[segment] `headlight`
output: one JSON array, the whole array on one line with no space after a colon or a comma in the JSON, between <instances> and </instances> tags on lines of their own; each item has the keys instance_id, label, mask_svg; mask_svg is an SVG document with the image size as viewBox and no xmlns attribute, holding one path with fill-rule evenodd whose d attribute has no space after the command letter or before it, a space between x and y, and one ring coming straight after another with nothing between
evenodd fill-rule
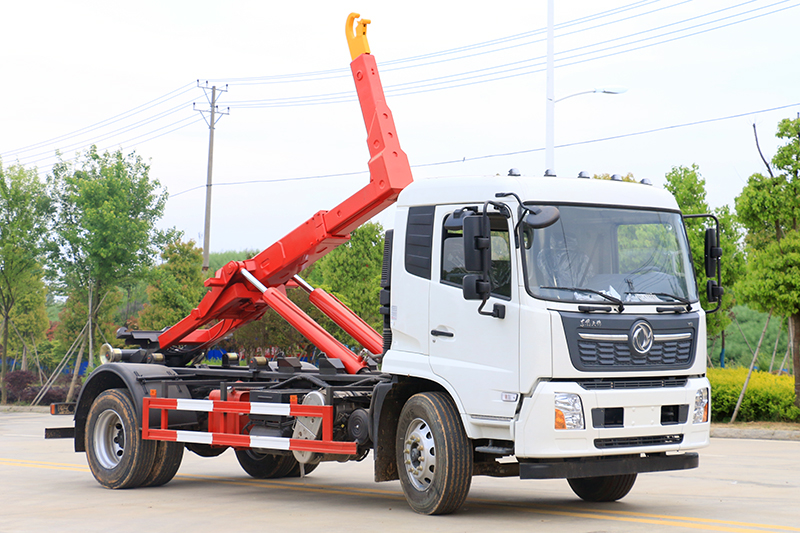
<instances>
[{"instance_id":1,"label":"headlight","mask_svg":"<svg viewBox=\"0 0 800 533\"><path fill-rule=\"evenodd\" d=\"M584 429L584 420L582 403L579 395L570 393L555 393L554 399L555 409L555 429Z\"/></svg>"},{"instance_id":2,"label":"headlight","mask_svg":"<svg viewBox=\"0 0 800 533\"><path fill-rule=\"evenodd\" d=\"M695 397L693 417L693 423L704 423L709 421L710 402L709 401L709 388L704 388L697 391Z\"/></svg>"}]
</instances>

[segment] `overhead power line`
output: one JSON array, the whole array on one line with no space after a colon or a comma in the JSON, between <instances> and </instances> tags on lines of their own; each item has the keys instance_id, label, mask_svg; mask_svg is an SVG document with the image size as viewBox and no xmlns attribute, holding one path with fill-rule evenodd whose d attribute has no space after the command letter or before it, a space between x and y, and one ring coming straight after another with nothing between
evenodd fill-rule
<instances>
[{"instance_id":1,"label":"overhead power line","mask_svg":"<svg viewBox=\"0 0 800 533\"><path fill-rule=\"evenodd\" d=\"M57 160L56 151L84 150L90 146L108 142L113 148L131 140L112 142L125 134L144 131L131 138L140 144L193 124L189 117L160 126L162 119L181 113L185 103L164 109L166 105L195 88L191 83L102 121L44 141L1 153L0 157L24 164L48 164ZM678 40L749 21L800 6L799 0L784 0L774 1L749 0L658 26L560 51L557 55L557 68L594 61ZM393 84L385 86L386 96L404 96L457 88L535 74L544 71L544 54L506 63ZM479 55L540 42L544 27L530 31L431 53L407 57L380 64L388 70L398 70L425 66L438 62L473 58ZM611 25L680 6L691 0L676 0L667 4L664 0L642 0L564 22L556 26L559 38L590 30L607 29ZM287 107L332 104L355 101L355 94L350 90L346 91L265 99L254 99L231 102L231 107L250 108ZM349 76L347 68L323 71L250 78L230 78L229 81L239 80L243 83L291 83L320 81L319 75Z\"/></svg>"},{"instance_id":2,"label":"overhead power line","mask_svg":"<svg viewBox=\"0 0 800 533\"><path fill-rule=\"evenodd\" d=\"M800 107L800 102L796 103L719 117L677 124L611 136L556 145L556 148L562 148L595 143L655 133L668 130L694 126L727 120L758 114L796 107ZM217 186L236 186L263 183L275 183L352 176L369 173L368 170L330 174L270 179L265 179L231 182L224 182L216 183ZM411 168L418 168L456 164L492 158L513 156L543 151L544 147L535 148L508 152L466 157L455 159L412 165ZM169 196L173 198L205 187L205 185L198 185Z\"/></svg>"},{"instance_id":3,"label":"overhead power line","mask_svg":"<svg viewBox=\"0 0 800 533\"><path fill-rule=\"evenodd\" d=\"M452 56L460 53L494 46L523 39L542 34L547 30L544 26L533 30L478 43L474 43L458 47L379 63L380 68L384 72L403 69L408 67L393 68L393 66L441 57ZM215 81L224 81L230 83L278 83L300 81L316 81L330 79L330 74L334 77L349 77L350 73L348 68L339 68L328 70L289 74L248 77L215 79ZM652 4L661 2L664 0L641 0L627 5L557 24L556 29L562 29L604 18ZM618 20L604 23L603 26L656 12L686 3L693 0L682 0L680 2ZM494 52L506 50L513 47L504 47L477 54L462 56L454 59L463 59ZM413 65L412 67L429 65L438 63L438 61ZM523 42L521 45L534 44L542 41ZM310 80L305 79L314 76L325 76ZM593 29L599 26L595 26L587 29Z\"/></svg>"},{"instance_id":4,"label":"overhead power line","mask_svg":"<svg viewBox=\"0 0 800 533\"><path fill-rule=\"evenodd\" d=\"M686 27L611 45L604 48L597 47L631 38L716 14L754 2L755 0L749 1L680 21L582 46L561 51L556 54L557 68L568 66L609 57L650 47L705 33L756 19L800 6L800 1L785 6L790 0L782 0L746 11L728 15ZM501 80L543 72L545 55L474 70L385 86L384 91L387 96L404 96L473 85ZM231 102L231 107L244 108L290 107L351 102L356 98L350 90L339 92L266 99L235 101ZM705 27L749 14L750 16L711 27ZM780 5L784 6L771 11L756 13ZM630 46L658 39L663 39L638 46Z\"/></svg>"},{"instance_id":5,"label":"overhead power line","mask_svg":"<svg viewBox=\"0 0 800 533\"><path fill-rule=\"evenodd\" d=\"M148 110L186 93L194 88L194 81L138 106L104 120L59 136L43 141L1 153L0 156L4 158L10 157L46 146L54 144L64 140L102 128Z\"/></svg>"}]
</instances>

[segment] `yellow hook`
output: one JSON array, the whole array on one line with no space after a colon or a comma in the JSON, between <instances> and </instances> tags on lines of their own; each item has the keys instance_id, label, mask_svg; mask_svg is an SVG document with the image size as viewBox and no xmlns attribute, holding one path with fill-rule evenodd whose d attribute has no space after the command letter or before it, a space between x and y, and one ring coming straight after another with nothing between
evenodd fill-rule
<instances>
[{"instance_id":1,"label":"yellow hook","mask_svg":"<svg viewBox=\"0 0 800 533\"><path fill-rule=\"evenodd\" d=\"M347 17L346 28L346 35L352 61L364 53L370 54L370 50L366 35L367 26L371 21L368 19L361 19L355 22L361 15L357 13L352 13ZM356 24L354 28L354 21Z\"/></svg>"}]
</instances>

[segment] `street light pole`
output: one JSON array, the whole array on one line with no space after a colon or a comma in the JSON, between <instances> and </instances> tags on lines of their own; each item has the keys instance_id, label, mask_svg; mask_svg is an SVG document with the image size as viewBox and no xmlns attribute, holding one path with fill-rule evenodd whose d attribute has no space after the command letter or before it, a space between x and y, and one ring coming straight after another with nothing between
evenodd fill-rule
<instances>
[{"instance_id":1,"label":"street light pole","mask_svg":"<svg viewBox=\"0 0 800 533\"><path fill-rule=\"evenodd\" d=\"M546 147L545 158L546 176L555 175L554 164L554 111L555 107L554 90L554 0L548 0L547 25L547 55L546 78Z\"/></svg>"},{"instance_id":2,"label":"street light pole","mask_svg":"<svg viewBox=\"0 0 800 533\"><path fill-rule=\"evenodd\" d=\"M554 164L554 111L555 103L580 95L593 93L604 94L622 94L628 90L623 87L600 87L592 90L582 91L558 99L554 99L548 92L547 102L546 133L546 167L545 176L556 176ZM548 82L548 91L550 90L551 78Z\"/></svg>"}]
</instances>

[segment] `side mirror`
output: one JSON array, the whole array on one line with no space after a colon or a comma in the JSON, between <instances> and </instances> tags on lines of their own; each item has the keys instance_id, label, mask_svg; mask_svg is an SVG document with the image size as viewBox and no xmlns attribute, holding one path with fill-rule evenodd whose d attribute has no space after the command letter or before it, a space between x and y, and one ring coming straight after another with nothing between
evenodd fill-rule
<instances>
[{"instance_id":1,"label":"side mirror","mask_svg":"<svg viewBox=\"0 0 800 533\"><path fill-rule=\"evenodd\" d=\"M451 231L463 230L463 221L465 217L477 213L477 207L468 207L466 208L459 208L447 216L444 223L444 228Z\"/></svg>"},{"instance_id":2,"label":"side mirror","mask_svg":"<svg viewBox=\"0 0 800 533\"><path fill-rule=\"evenodd\" d=\"M719 302L724 294L724 288L718 285L716 281L710 278L707 282L707 298L709 303Z\"/></svg>"},{"instance_id":3,"label":"side mirror","mask_svg":"<svg viewBox=\"0 0 800 533\"><path fill-rule=\"evenodd\" d=\"M489 217L480 215L467 215L463 220L464 257L466 270L472 272L480 272L485 273L487 280L491 257L491 231Z\"/></svg>"},{"instance_id":4,"label":"side mirror","mask_svg":"<svg viewBox=\"0 0 800 533\"><path fill-rule=\"evenodd\" d=\"M462 282L463 294L464 299L469 300L484 300L489 297L491 290L491 286L490 282L484 280L483 275L473 274L469 274L464 277Z\"/></svg>"},{"instance_id":5,"label":"side mirror","mask_svg":"<svg viewBox=\"0 0 800 533\"><path fill-rule=\"evenodd\" d=\"M708 228L705 232L705 252L704 256L705 264L706 277L711 278L716 277L716 269L719 258L722 256L722 250L719 246L717 233L715 228Z\"/></svg>"},{"instance_id":6,"label":"side mirror","mask_svg":"<svg viewBox=\"0 0 800 533\"><path fill-rule=\"evenodd\" d=\"M560 216L560 212L557 207L551 206L543 206L539 207L528 207L529 211L524 218L524 223L528 226L534 229L543 229L550 226L559 220Z\"/></svg>"}]
</instances>

